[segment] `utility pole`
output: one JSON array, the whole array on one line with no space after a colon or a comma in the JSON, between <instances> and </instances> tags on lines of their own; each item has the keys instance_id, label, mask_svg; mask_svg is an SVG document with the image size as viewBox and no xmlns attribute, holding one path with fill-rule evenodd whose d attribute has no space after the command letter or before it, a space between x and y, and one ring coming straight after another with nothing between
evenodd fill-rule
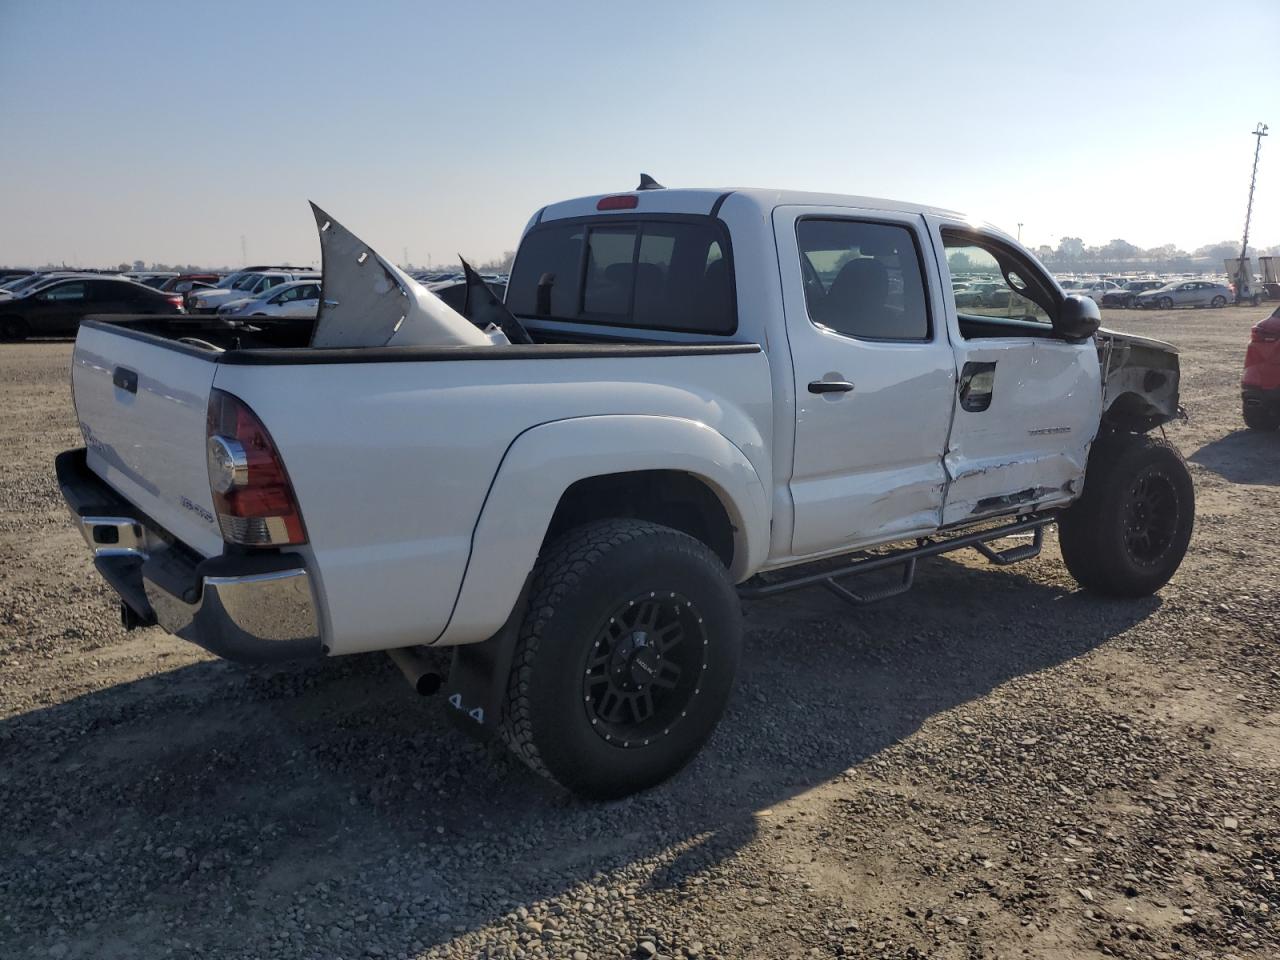
<instances>
[{"instance_id":1,"label":"utility pole","mask_svg":"<svg viewBox=\"0 0 1280 960\"><path fill-rule=\"evenodd\" d=\"M1256 183L1256 174L1262 138L1268 135L1268 125L1259 122L1252 134L1256 137L1255 153L1253 162L1242 245L1238 270L1236 290L1237 303L1250 293L1249 288L1252 281L1252 275L1247 256L1247 252L1252 206Z\"/></svg>"}]
</instances>

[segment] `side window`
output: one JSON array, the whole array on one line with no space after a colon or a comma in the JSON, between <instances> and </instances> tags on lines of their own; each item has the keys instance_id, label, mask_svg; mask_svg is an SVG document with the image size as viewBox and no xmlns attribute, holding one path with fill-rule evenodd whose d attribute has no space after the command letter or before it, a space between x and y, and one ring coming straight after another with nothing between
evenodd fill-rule
<instances>
[{"instance_id":1,"label":"side window","mask_svg":"<svg viewBox=\"0 0 1280 960\"><path fill-rule=\"evenodd\" d=\"M927 340L932 333L919 252L912 232L904 226L847 220L803 219L796 224L808 314L812 322L845 336L876 340Z\"/></svg>"},{"instance_id":2,"label":"side window","mask_svg":"<svg viewBox=\"0 0 1280 960\"><path fill-rule=\"evenodd\" d=\"M55 287L43 294L42 299L49 301L68 301L85 300L87 283L81 282L62 284Z\"/></svg>"},{"instance_id":3,"label":"side window","mask_svg":"<svg viewBox=\"0 0 1280 960\"><path fill-rule=\"evenodd\" d=\"M993 331L966 323L966 318L979 319L987 318L1019 321L1052 328L1052 320L1049 311L1053 304L1053 294L1030 266L1024 267L1009 250L992 240L944 231L943 236L949 270L954 281L969 282L970 286L953 291L954 306L960 319L961 332L967 338L976 335L993 335ZM1011 325L1006 335L1019 336L1016 326Z\"/></svg>"}]
</instances>

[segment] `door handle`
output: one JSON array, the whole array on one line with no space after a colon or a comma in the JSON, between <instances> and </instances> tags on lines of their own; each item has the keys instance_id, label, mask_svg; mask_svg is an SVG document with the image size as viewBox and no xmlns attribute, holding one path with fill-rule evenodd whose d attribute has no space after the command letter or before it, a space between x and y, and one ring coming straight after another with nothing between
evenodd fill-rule
<instances>
[{"instance_id":1,"label":"door handle","mask_svg":"<svg viewBox=\"0 0 1280 960\"><path fill-rule=\"evenodd\" d=\"M854 384L848 381L842 381L817 380L808 383L808 392L815 394L842 393L850 392L854 390Z\"/></svg>"},{"instance_id":2,"label":"door handle","mask_svg":"<svg viewBox=\"0 0 1280 960\"><path fill-rule=\"evenodd\" d=\"M116 367L113 373L113 385L135 395L137 391L138 379L136 372L124 367Z\"/></svg>"}]
</instances>

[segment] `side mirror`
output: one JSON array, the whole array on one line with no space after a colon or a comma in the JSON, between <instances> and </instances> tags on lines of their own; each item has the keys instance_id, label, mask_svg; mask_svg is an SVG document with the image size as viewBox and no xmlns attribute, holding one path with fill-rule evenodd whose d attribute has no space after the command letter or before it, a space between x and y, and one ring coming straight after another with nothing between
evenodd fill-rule
<instances>
[{"instance_id":1,"label":"side mirror","mask_svg":"<svg viewBox=\"0 0 1280 960\"><path fill-rule=\"evenodd\" d=\"M1069 340L1076 341L1084 340L1092 336L1099 329L1101 322L1100 311L1095 301L1087 297L1076 295L1067 295L1061 304L1053 324L1055 332Z\"/></svg>"}]
</instances>

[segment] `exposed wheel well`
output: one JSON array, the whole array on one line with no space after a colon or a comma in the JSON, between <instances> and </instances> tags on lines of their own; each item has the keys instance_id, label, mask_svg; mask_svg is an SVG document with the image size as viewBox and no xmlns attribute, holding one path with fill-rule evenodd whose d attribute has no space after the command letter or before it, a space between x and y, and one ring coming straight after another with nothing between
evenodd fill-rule
<instances>
[{"instance_id":1,"label":"exposed wheel well","mask_svg":"<svg viewBox=\"0 0 1280 960\"><path fill-rule=\"evenodd\" d=\"M727 567L731 568L734 556L734 527L723 504L715 492L702 479L681 471L653 470L602 475L577 481L561 495L544 540L544 545L567 530L591 521L614 518L634 518L661 524L683 532L705 543Z\"/></svg>"}]
</instances>

